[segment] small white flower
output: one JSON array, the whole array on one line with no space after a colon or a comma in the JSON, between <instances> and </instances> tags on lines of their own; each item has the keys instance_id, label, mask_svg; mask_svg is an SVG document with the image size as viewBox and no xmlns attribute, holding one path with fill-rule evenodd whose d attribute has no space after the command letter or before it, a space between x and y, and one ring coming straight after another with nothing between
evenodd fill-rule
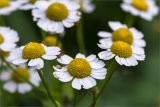
<instances>
[{"instance_id":1,"label":"small white flower","mask_svg":"<svg viewBox=\"0 0 160 107\"><path fill-rule=\"evenodd\" d=\"M66 28L70 28L74 26L75 22L78 22L80 18L80 12L77 10L81 7L76 3L71 1L63 0L52 0L48 1L37 1L35 4L36 8L34 10L33 8L32 14L34 18L35 21L37 21L37 25L42 29L47 32L54 33L63 33L65 29Z\"/></svg>"},{"instance_id":2,"label":"small white flower","mask_svg":"<svg viewBox=\"0 0 160 107\"><path fill-rule=\"evenodd\" d=\"M115 42L108 40L110 41L104 39L100 40L100 44L97 45L102 49L104 49L106 50L101 52L97 55L101 58L99 59L108 60L109 60L115 57L115 59L120 65L131 66L136 66L138 63L138 61L143 61L145 58L145 53L143 48L136 47L132 46L125 42L121 41L115 41Z\"/></svg>"},{"instance_id":3,"label":"small white flower","mask_svg":"<svg viewBox=\"0 0 160 107\"><path fill-rule=\"evenodd\" d=\"M45 45L33 42L31 42L26 45L16 49L12 51L10 57L9 55L9 59L13 64L18 65L20 65L28 62L28 66L35 67L37 69L42 69L44 67L44 63L43 59L50 60L56 59L58 54L60 54L60 48L52 46L53 47L46 47Z\"/></svg>"},{"instance_id":4,"label":"small white flower","mask_svg":"<svg viewBox=\"0 0 160 107\"><path fill-rule=\"evenodd\" d=\"M34 8L35 8L35 2L38 0L22 0L18 1L22 3L21 4L20 9L23 10L30 10ZM44 1L45 1L46 0L44 0Z\"/></svg>"},{"instance_id":5,"label":"small white flower","mask_svg":"<svg viewBox=\"0 0 160 107\"><path fill-rule=\"evenodd\" d=\"M20 41L19 40L19 38L17 32L7 27L0 27L0 50L7 51L9 51L13 50L16 46L16 42Z\"/></svg>"},{"instance_id":6,"label":"small white flower","mask_svg":"<svg viewBox=\"0 0 160 107\"><path fill-rule=\"evenodd\" d=\"M21 4L19 1L20 0L0 0L0 15L8 15L12 12L18 10L18 9Z\"/></svg>"},{"instance_id":7,"label":"small white flower","mask_svg":"<svg viewBox=\"0 0 160 107\"><path fill-rule=\"evenodd\" d=\"M17 70L16 71L12 71L8 70L4 71L0 74L0 80L4 81L5 82L3 86L4 90L5 90L11 93L20 92L18 93L24 94L32 90L32 86L23 80L22 77L19 76L19 73L24 78L32 83L36 86L39 86L40 85L40 81L41 81L38 74L35 69L32 68L28 69L25 67L19 67L15 69Z\"/></svg>"},{"instance_id":8,"label":"small white flower","mask_svg":"<svg viewBox=\"0 0 160 107\"><path fill-rule=\"evenodd\" d=\"M144 19L150 21L154 18L153 17L157 15L159 10L158 11L158 6L156 4L155 0L123 0L123 4L122 2L121 7L124 11L129 12L133 15L135 16L139 16Z\"/></svg>"},{"instance_id":9,"label":"small white flower","mask_svg":"<svg viewBox=\"0 0 160 107\"><path fill-rule=\"evenodd\" d=\"M78 90L81 90L82 88L87 89L94 87L96 84L95 78L100 80L105 79L105 77L107 73L107 69L103 67L105 67L105 66L104 62L103 62L97 58L96 57L95 55L91 55L87 57L86 57L82 54L77 54L75 59L74 59L69 56L65 55L61 56L57 61L65 66L61 68L57 67L54 67L55 71L53 74L53 75L61 81L64 82L68 82L72 80L72 87Z\"/></svg>"},{"instance_id":10,"label":"small white flower","mask_svg":"<svg viewBox=\"0 0 160 107\"><path fill-rule=\"evenodd\" d=\"M92 2L92 0L74 0L78 3L79 3L81 7L81 10L85 13L91 13L95 10L95 6ZM71 0L73 1L75 1L73 0Z\"/></svg>"},{"instance_id":11,"label":"small white flower","mask_svg":"<svg viewBox=\"0 0 160 107\"><path fill-rule=\"evenodd\" d=\"M113 22L111 21L108 23L110 27L113 31L112 33L104 31L100 31L98 34L98 36L102 38L102 39L106 39L108 41L123 41L135 47L137 47L142 48L146 46L146 43L143 38L144 37L143 33L139 31L135 28L131 27L133 28L128 28L127 25L123 24L122 24L119 22Z\"/></svg>"}]
</instances>

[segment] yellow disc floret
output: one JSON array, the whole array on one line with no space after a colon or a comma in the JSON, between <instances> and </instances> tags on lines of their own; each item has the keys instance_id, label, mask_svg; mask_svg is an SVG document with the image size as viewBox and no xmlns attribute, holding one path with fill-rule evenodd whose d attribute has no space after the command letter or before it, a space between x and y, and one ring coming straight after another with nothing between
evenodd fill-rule
<instances>
[{"instance_id":1,"label":"yellow disc floret","mask_svg":"<svg viewBox=\"0 0 160 107\"><path fill-rule=\"evenodd\" d=\"M1 45L4 41L4 39L2 35L0 33L0 43Z\"/></svg>"},{"instance_id":2,"label":"yellow disc floret","mask_svg":"<svg viewBox=\"0 0 160 107\"><path fill-rule=\"evenodd\" d=\"M31 4L33 4L37 1L35 0L29 0L30 5Z\"/></svg>"},{"instance_id":3,"label":"yellow disc floret","mask_svg":"<svg viewBox=\"0 0 160 107\"><path fill-rule=\"evenodd\" d=\"M22 51L22 55L24 59L33 59L42 57L45 53L45 49L44 48L41 44L33 42L31 42L27 44Z\"/></svg>"},{"instance_id":4,"label":"yellow disc floret","mask_svg":"<svg viewBox=\"0 0 160 107\"><path fill-rule=\"evenodd\" d=\"M147 11L148 9L148 4L146 0L133 0L132 5L136 8L142 11Z\"/></svg>"},{"instance_id":5,"label":"yellow disc floret","mask_svg":"<svg viewBox=\"0 0 160 107\"><path fill-rule=\"evenodd\" d=\"M55 36L48 36L44 38L43 43L48 46L56 46L57 44L57 37Z\"/></svg>"},{"instance_id":6,"label":"yellow disc floret","mask_svg":"<svg viewBox=\"0 0 160 107\"><path fill-rule=\"evenodd\" d=\"M74 77L79 78L83 78L89 76L91 72L91 67L88 61L82 58L77 58L73 60L72 60L68 66L68 70L70 74Z\"/></svg>"},{"instance_id":7,"label":"yellow disc floret","mask_svg":"<svg viewBox=\"0 0 160 107\"><path fill-rule=\"evenodd\" d=\"M64 4L60 3L54 3L50 5L46 11L46 13L47 17L51 20L57 21L61 21L67 18L68 14L68 10L66 6Z\"/></svg>"},{"instance_id":8,"label":"yellow disc floret","mask_svg":"<svg viewBox=\"0 0 160 107\"><path fill-rule=\"evenodd\" d=\"M18 67L15 71L12 72L11 76L14 81L18 83L22 83L26 81L24 80L29 80L30 76L30 73L28 69L22 67Z\"/></svg>"},{"instance_id":9,"label":"yellow disc floret","mask_svg":"<svg viewBox=\"0 0 160 107\"><path fill-rule=\"evenodd\" d=\"M0 49L0 57L5 58L9 56L9 52L6 52Z\"/></svg>"},{"instance_id":10,"label":"yellow disc floret","mask_svg":"<svg viewBox=\"0 0 160 107\"><path fill-rule=\"evenodd\" d=\"M125 58L130 58L128 57L132 56L132 50L131 46L127 43L122 41L115 41L117 42L113 42L111 49L112 52L120 57Z\"/></svg>"},{"instance_id":11,"label":"yellow disc floret","mask_svg":"<svg viewBox=\"0 0 160 107\"><path fill-rule=\"evenodd\" d=\"M10 0L0 0L0 8L8 7L10 4Z\"/></svg>"},{"instance_id":12,"label":"yellow disc floret","mask_svg":"<svg viewBox=\"0 0 160 107\"><path fill-rule=\"evenodd\" d=\"M132 33L128 30L130 29L125 28L121 28L113 32L112 37L113 41L123 41L129 44L132 44L133 42L133 38Z\"/></svg>"}]
</instances>

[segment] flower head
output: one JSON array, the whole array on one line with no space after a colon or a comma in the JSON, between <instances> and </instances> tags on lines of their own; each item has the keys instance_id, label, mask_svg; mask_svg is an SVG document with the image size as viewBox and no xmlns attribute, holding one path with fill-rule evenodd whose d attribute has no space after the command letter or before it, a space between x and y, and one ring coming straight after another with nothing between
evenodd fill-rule
<instances>
[{"instance_id":1,"label":"flower head","mask_svg":"<svg viewBox=\"0 0 160 107\"><path fill-rule=\"evenodd\" d=\"M19 38L17 32L7 27L0 27L0 50L4 51L8 51L6 52L13 50L16 46L16 42L20 41L19 40Z\"/></svg>"},{"instance_id":2,"label":"flower head","mask_svg":"<svg viewBox=\"0 0 160 107\"><path fill-rule=\"evenodd\" d=\"M43 29L44 31L52 33L63 33L65 29L65 28L69 28L73 26L74 26L75 22L79 21L80 17L80 12L78 10L80 6L76 3L71 1L61 0L51 0L49 1L37 1L35 4L36 8L34 8L32 12L34 19L34 20L38 21L37 23L39 27Z\"/></svg>"},{"instance_id":3,"label":"flower head","mask_svg":"<svg viewBox=\"0 0 160 107\"><path fill-rule=\"evenodd\" d=\"M98 36L102 38L103 39L114 42L117 41L122 41L127 43L135 47L139 47L142 48L146 46L146 43L143 38L145 36L141 33L143 32L141 32L136 29L132 27L133 28L128 28L127 25L123 24L119 22L113 22L111 21L108 23L110 27L113 31L112 33L104 31L100 31L98 34Z\"/></svg>"},{"instance_id":4,"label":"flower head","mask_svg":"<svg viewBox=\"0 0 160 107\"><path fill-rule=\"evenodd\" d=\"M31 42L26 45L16 49L12 51L10 57L9 55L9 59L13 64L18 65L20 65L24 63L27 63L28 61L28 66L33 66L37 68L38 69L42 69L44 67L44 63L43 59L50 60L52 60L58 57L56 56L60 54L60 48L56 47L46 47L45 45L34 42Z\"/></svg>"},{"instance_id":5,"label":"flower head","mask_svg":"<svg viewBox=\"0 0 160 107\"><path fill-rule=\"evenodd\" d=\"M99 59L108 60L109 60L115 57L116 61L121 65L130 66L136 66L138 63L138 61L142 61L146 58L145 57L144 49L142 48L132 46L129 44L123 41L112 41L105 39L101 39L99 44L97 45L101 48L106 50L101 52L97 55L101 58Z\"/></svg>"},{"instance_id":6,"label":"flower head","mask_svg":"<svg viewBox=\"0 0 160 107\"><path fill-rule=\"evenodd\" d=\"M154 18L153 17L157 15L158 13L158 6L156 6L156 4L155 0L123 0L123 4L122 2L121 7L124 11L129 12L133 15L135 16L139 16L144 19L150 21Z\"/></svg>"},{"instance_id":7,"label":"flower head","mask_svg":"<svg viewBox=\"0 0 160 107\"><path fill-rule=\"evenodd\" d=\"M60 56L62 57L57 60L60 63L64 65L65 66L61 68L57 67L54 67L55 71L53 74L53 75L61 81L64 82L68 82L72 80L72 87L78 90L83 89L81 88L88 89L93 87L97 84L96 83L95 79L105 79L107 69L104 68L105 64L100 60L97 59L95 55L91 55L87 57L86 57L82 54L77 54L75 59L74 57L74 59L66 55Z\"/></svg>"},{"instance_id":8,"label":"flower head","mask_svg":"<svg viewBox=\"0 0 160 107\"><path fill-rule=\"evenodd\" d=\"M21 2L20 4L19 0L0 0L0 15L8 15L12 12L18 10L19 6L20 8Z\"/></svg>"},{"instance_id":9,"label":"flower head","mask_svg":"<svg viewBox=\"0 0 160 107\"><path fill-rule=\"evenodd\" d=\"M22 94L24 94L32 90L32 86L29 85L25 80L29 81L35 85L38 86L40 85L40 80L39 76L36 71L35 69L31 68L29 69L24 66L20 66L16 68L15 71L11 71L9 70L3 71L0 75L0 80L4 81L4 87L3 85L4 90L5 90L11 93L15 93L16 91Z\"/></svg>"}]
</instances>

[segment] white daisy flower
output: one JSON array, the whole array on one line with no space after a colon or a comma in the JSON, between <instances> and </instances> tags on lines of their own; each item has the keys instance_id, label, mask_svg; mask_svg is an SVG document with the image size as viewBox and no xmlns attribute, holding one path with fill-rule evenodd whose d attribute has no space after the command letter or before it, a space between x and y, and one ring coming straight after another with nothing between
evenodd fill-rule
<instances>
[{"instance_id":1,"label":"white daisy flower","mask_svg":"<svg viewBox=\"0 0 160 107\"><path fill-rule=\"evenodd\" d=\"M8 15L12 12L18 10L18 9L21 4L19 1L20 0L0 0L0 15Z\"/></svg>"},{"instance_id":2,"label":"white daisy flower","mask_svg":"<svg viewBox=\"0 0 160 107\"><path fill-rule=\"evenodd\" d=\"M74 0L78 3L79 3L81 7L81 10L85 13L91 13L95 10L95 6L92 2L92 0ZM73 0L71 0L73 1L75 1Z\"/></svg>"},{"instance_id":3,"label":"white daisy flower","mask_svg":"<svg viewBox=\"0 0 160 107\"><path fill-rule=\"evenodd\" d=\"M35 8L35 3L37 0L20 0L19 2L21 2L21 5L20 8L21 10L30 10L32 9ZM43 0L42 0L43 1ZM45 0L44 1L45 1Z\"/></svg>"},{"instance_id":4,"label":"white daisy flower","mask_svg":"<svg viewBox=\"0 0 160 107\"><path fill-rule=\"evenodd\" d=\"M46 47L45 45L33 42L31 42L26 45L16 49L12 51L9 57L9 59L12 63L16 65L20 65L28 62L28 66L35 67L37 69L42 69L44 67L44 63L43 59L50 60L56 59L58 57L56 56L60 54L60 48L52 46L53 47Z\"/></svg>"},{"instance_id":5,"label":"white daisy flower","mask_svg":"<svg viewBox=\"0 0 160 107\"><path fill-rule=\"evenodd\" d=\"M65 55L61 56L57 61L65 66L61 68L57 67L54 67L55 71L53 74L53 75L61 81L64 82L68 82L72 80L72 87L78 90L81 90L82 88L87 89L94 87L96 84L95 78L100 80L105 79L107 69L103 67L105 67L105 66L104 62L103 62L97 58L96 57L95 55L91 55L87 57L86 57L82 54L77 54L75 59L74 59L69 56Z\"/></svg>"},{"instance_id":6,"label":"white daisy flower","mask_svg":"<svg viewBox=\"0 0 160 107\"><path fill-rule=\"evenodd\" d=\"M123 24L122 24L119 22L113 22L111 21L108 23L110 27L113 31L112 33L104 31L100 31L98 34L98 36L102 38L102 39L106 39L108 42L109 40L114 42L117 41L122 41L127 43L135 47L145 47L146 45L146 43L143 38L144 37L143 33L139 31L135 28L131 27L133 28L128 28L127 25Z\"/></svg>"},{"instance_id":7,"label":"white daisy flower","mask_svg":"<svg viewBox=\"0 0 160 107\"><path fill-rule=\"evenodd\" d=\"M101 58L99 59L108 60L109 60L115 57L115 60L121 65L130 66L134 66L138 65L138 61L143 61L145 58L145 53L143 48L136 47L132 46L125 42L121 41L116 41L114 42L109 40L109 41L105 39L101 39L103 40L100 40L100 44L97 45L102 49L104 49L106 50L101 52L97 55Z\"/></svg>"},{"instance_id":8,"label":"white daisy flower","mask_svg":"<svg viewBox=\"0 0 160 107\"><path fill-rule=\"evenodd\" d=\"M42 29L47 32L54 33L63 33L65 28L70 28L74 26L75 22L78 22L80 18L80 12L77 10L81 7L76 3L71 1L63 0L51 0L49 1L37 1L35 4L36 8L34 10L33 8L32 14L34 18L35 21L37 21L37 25Z\"/></svg>"},{"instance_id":9,"label":"white daisy flower","mask_svg":"<svg viewBox=\"0 0 160 107\"><path fill-rule=\"evenodd\" d=\"M139 16L144 19L150 21L154 18L153 17L157 15L159 10L158 11L158 6L156 4L155 0L123 0L123 4L122 2L121 7L124 11L129 12L133 15L135 16Z\"/></svg>"},{"instance_id":10,"label":"white daisy flower","mask_svg":"<svg viewBox=\"0 0 160 107\"><path fill-rule=\"evenodd\" d=\"M3 72L1 72L0 76L0 80L4 81L3 89L11 93L20 92L18 93L24 94L32 90L32 86L23 80L22 77L18 76L20 75L24 77L24 78L32 83L36 86L38 87L40 85L40 81L41 81L38 74L35 69L32 68L28 69L25 67L17 67L15 71L7 70Z\"/></svg>"},{"instance_id":11,"label":"white daisy flower","mask_svg":"<svg viewBox=\"0 0 160 107\"><path fill-rule=\"evenodd\" d=\"M18 33L15 31L7 27L0 27L0 50L6 51L10 51L13 50L16 46L16 42L20 41L19 40Z\"/></svg>"}]
</instances>

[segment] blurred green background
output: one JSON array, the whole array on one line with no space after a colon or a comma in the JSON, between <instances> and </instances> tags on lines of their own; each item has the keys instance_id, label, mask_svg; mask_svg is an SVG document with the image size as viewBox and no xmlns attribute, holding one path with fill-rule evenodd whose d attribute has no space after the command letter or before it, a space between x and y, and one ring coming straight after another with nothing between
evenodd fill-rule
<instances>
[{"instance_id":1,"label":"blurred green background","mask_svg":"<svg viewBox=\"0 0 160 107\"><path fill-rule=\"evenodd\" d=\"M138 66L134 67L129 67L119 66L117 72L116 70L109 84L106 88L98 103L98 107L160 107L160 14L151 22L144 21L138 17L134 25L136 28L144 33L144 38L147 43L147 47L145 48L146 54L146 59L144 62L140 62ZM84 31L85 43L87 50L88 54L97 54L100 50L97 45L99 38L96 33L101 30L112 31L108 26L108 21L119 21L123 22L126 15L126 13L121 10L120 5L121 1L117 0L98 0L94 2L96 6L96 10L91 14L84 14L84 20L83 18L84 26ZM25 12L27 11L18 11L13 13L9 16L5 17L6 23L7 25L16 30L17 30L20 36L20 40L19 45L23 45L31 41L41 41L42 39L40 31L35 22L32 21L31 11ZM0 107L15 106L36 106L53 107L52 104L48 98L43 96L43 94L39 93L34 90L25 95L15 94L10 94L2 89L2 84L1 82L0 101ZM45 71L45 76L50 87L56 98L63 101L63 103L67 103L65 102L73 103L69 100L73 98L73 91L70 87L70 83L66 84L65 85L53 78L52 71L54 70L52 69L53 63L51 62L46 62ZM63 40L64 52L69 55L74 57L74 55L78 53L76 37L76 29L72 29L67 32ZM87 94L87 96L82 101L79 107L88 107L92 98L91 94ZM80 98L87 91L83 90L78 94ZM43 89L43 86L40 87ZM42 100L42 102L39 101Z\"/></svg>"}]
</instances>

